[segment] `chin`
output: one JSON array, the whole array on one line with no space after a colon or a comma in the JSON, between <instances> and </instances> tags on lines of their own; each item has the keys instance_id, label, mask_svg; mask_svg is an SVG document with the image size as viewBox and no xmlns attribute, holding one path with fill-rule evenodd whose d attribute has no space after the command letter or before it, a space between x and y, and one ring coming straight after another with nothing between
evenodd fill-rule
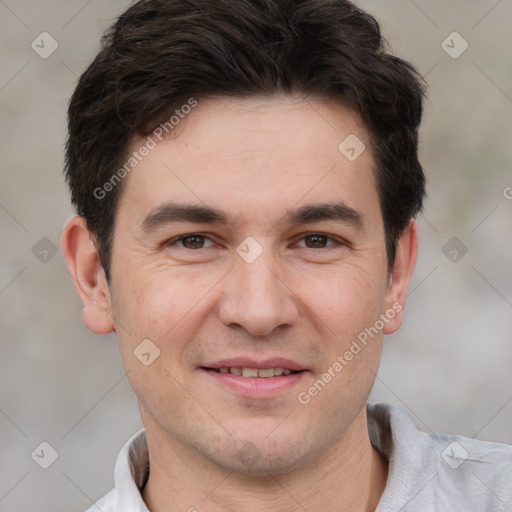
<instances>
[{"instance_id":1,"label":"chin","mask_svg":"<svg viewBox=\"0 0 512 512\"><path fill-rule=\"evenodd\" d=\"M308 455L307 447L302 443L288 443L282 439L271 440L263 439L231 442L223 451L220 447L208 454L208 458L216 465L236 474L267 477L271 475L285 474L305 465L308 460L314 458L312 453ZM287 439L301 439L290 435Z\"/></svg>"}]
</instances>

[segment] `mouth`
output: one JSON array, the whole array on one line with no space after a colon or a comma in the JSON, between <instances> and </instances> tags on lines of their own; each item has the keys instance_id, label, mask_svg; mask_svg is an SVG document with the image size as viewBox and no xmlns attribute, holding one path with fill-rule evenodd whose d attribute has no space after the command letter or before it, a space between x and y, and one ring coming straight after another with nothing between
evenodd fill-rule
<instances>
[{"instance_id":1,"label":"mouth","mask_svg":"<svg viewBox=\"0 0 512 512\"><path fill-rule=\"evenodd\" d=\"M228 367L212 368L202 367L204 370L211 371L218 373L235 375L247 378L261 378L265 379L283 376L288 376L293 374L302 372L307 370L293 370L289 368L278 367L272 368L263 368L241 367Z\"/></svg>"},{"instance_id":2,"label":"mouth","mask_svg":"<svg viewBox=\"0 0 512 512\"><path fill-rule=\"evenodd\" d=\"M255 399L267 399L279 396L297 386L310 371L303 366L292 360L281 358L268 359L264 361L257 361L251 358L233 358L210 363L200 367L201 372L210 377L210 381L224 389L234 393L241 397Z\"/></svg>"}]
</instances>

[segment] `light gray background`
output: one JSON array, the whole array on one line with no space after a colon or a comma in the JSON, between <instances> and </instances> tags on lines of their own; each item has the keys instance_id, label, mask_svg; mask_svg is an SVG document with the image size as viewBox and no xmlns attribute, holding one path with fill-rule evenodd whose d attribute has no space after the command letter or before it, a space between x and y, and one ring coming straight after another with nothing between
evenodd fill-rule
<instances>
[{"instance_id":1,"label":"light gray background","mask_svg":"<svg viewBox=\"0 0 512 512\"><path fill-rule=\"evenodd\" d=\"M141 427L136 401L124 375L113 336L94 336L80 323L81 306L60 251L44 263L31 250L43 236L58 246L62 224L72 213L62 174L66 107L77 78L98 50L100 34L130 2L116 0L24 1L0 0L0 107L1 111L0 266L0 512L83 511L112 486L115 456L130 435ZM419 260L410 289L403 329L386 339L382 363L371 399L396 404L408 411L423 430L455 433L512 444L512 202L503 193L511 186L512 49L512 0L419 0L365 0L357 3L377 16L396 54L411 60L430 83L430 98L422 131L421 155L430 183L425 213L419 221L421 239ZM30 454L45 440L58 451L58 459L45 471L35 463ZM30 47L33 40L46 30L60 45L51 56L44 60ZM455 30L470 44L466 52L454 60L440 45ZM456 264L448 259L441 249L455 235L469 250Z\"/></svg>"}]
</instances>

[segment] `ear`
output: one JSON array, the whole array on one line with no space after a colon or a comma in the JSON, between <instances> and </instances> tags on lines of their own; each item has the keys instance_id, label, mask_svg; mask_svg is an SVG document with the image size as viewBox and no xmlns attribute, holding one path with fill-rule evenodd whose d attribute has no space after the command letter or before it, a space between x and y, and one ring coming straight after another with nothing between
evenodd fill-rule
<instances>
[{"instance_id":1,"label":"ear","mask_svg":"<svg viewBox=\"0 0 512 512\"><path fill-rule=\"evenodd\" d=\"M400 328L402 321L407 288L417 259L418 247L418 243L417 226L415 221L411 220L409 224L402 234L398 242L394 264L389 278L388 287L386 293L386 311L390 312L394 310L395 314L385 325L383 330L384 334L390 334L396 331Z\"/></svg>"},{"instance_id":2,"label":"ear","mask_svg":"<svg viewBox=\"0 0 512 512\"><path fill-rule=\"evenodd\" d=\"M74 283L84 307L82 314L82 321L88 329L97 334L107 334L114 331L114 324L111 315L111 303L110 294L104 271L102 266L91 234L87 227L85 219L81 217L76 216L66 221L61 237L61 248L74 281Z\"/></svg>"}]
</instances>

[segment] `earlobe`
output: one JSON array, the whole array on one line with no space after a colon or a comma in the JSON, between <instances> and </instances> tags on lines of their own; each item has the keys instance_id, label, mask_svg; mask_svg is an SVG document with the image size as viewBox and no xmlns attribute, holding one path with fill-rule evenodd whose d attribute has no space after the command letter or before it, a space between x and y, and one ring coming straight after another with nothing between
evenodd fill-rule
<instances>
[{"instance_id":1,"label":"earlobe","mask_svg":"<svg viewBox=\"0 0 512 512\"><path fill-rule=\"evenodd\" d=\"M384 327L384 334L390 334L398 330L402 322L403 310L405 303L407 288L417 259L418 245L417 225L415 221L411 220L409 224L402 234L397 245L395 260L389 279L386 295L386 310L393 313L393 317Z\"/></svg>"},{"instance_id":2,"label":"earlobe","mask_svg":"<svg viewBox=\"0 0 512 512\"><path fill-rule=\"evenodd\" d=\"M92 240L91 234L87 227L85 219L81 217L76 216L66 221L61 237L61 248L67 263L76 288L84 307L82 314L82 320L88 329L97 334L107 334L115 330L111 314L111 303L110 294L104 271L99 258L97 250Z\"/></svg>"}]
</instances>

